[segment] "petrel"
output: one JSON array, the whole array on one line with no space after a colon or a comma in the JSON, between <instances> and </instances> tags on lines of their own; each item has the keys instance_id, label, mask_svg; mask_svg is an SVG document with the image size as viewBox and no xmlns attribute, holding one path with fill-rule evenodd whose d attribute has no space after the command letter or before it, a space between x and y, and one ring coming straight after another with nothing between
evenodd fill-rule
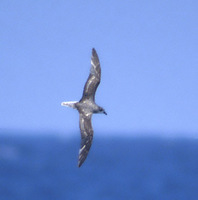
<instances>
[{"instance_id":1,"label":"petrel","mask_svg":"<svg viewBox=\"0 0 198 200\"><path fill-rule=\"evenodd\" d=\"M82 97L79 102L77 101L62 102L61 105L63 106L67 106L78 110L80 118L79 121L80 130L81 134L81 144L79 152L78 168L82 165L86 158L92 144L93 136L93 130L91 122L92 116L92 114L99 113L107 114L103 108L99 106L95 103L95 95L97 88L100 83L101 77L101 69L99 59L95 49L93 47L92 51L91 62L91 67L89 76L85 84Z\"/></svg>"}]
</instances>

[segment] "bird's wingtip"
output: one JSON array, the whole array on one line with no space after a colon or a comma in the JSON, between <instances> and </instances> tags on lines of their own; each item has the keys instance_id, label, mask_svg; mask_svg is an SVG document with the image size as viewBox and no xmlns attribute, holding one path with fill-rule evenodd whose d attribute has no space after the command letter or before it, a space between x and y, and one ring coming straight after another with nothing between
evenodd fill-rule
<instances>
[{"instance_id":1,"label":"bird's wingtip","mask_svg":"<svg viewBox=\"0 0 198 200\"><path fill-rule=\"evenodd\" d=\"M79 169L80 168L84 161L85 160L83 160L80 158L79 157L78 164Z\"/></svg>"},{"instance_id":2,"label":"bird's wingtip","mask_svg":"<svg viewBox=\"0 0 198 200\"><path fill-rule=\"evenodd\" d=\"M92 48L92 54L96 54L96 52L95 48Z\"/></svg>"},{"instance_id":3,"label":"bird's wingtip","mask_svg":"<svg viewBox=\"0 0 198 200\"><path fill-rule=\"evenodd\" d=\"M78 168L80 168L82 164L83 163L78 162Z\"/></svg>"}]
</instances>

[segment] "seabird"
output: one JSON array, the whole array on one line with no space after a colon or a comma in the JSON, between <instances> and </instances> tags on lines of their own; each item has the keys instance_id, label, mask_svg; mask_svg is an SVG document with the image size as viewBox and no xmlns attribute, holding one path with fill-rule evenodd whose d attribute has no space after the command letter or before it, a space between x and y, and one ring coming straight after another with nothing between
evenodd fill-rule
<instances>
[{"instance_id":1,"label":"seabird","mask_svg":"<svg viewBox=\"0 0 198 200\"><path fill-rule=\"evenodd\" d=\"M62 102L61 105L63 106L67 106L78 110L80 118L79 121L81 136L81 144L79 152L78 167L82 165L86 158L90 149L92 143L93 137L93 130L91 122L92 116L92 114L99 113L107 114L103 108L99 106L95 103L95 96L96 90L100 82L101 78L101 69L99 59L95 49L94 48L92 49L91 66L90 73L85 85L84 88L82 97L79 102L77 101Z\"/></svg>"}]
</instances>

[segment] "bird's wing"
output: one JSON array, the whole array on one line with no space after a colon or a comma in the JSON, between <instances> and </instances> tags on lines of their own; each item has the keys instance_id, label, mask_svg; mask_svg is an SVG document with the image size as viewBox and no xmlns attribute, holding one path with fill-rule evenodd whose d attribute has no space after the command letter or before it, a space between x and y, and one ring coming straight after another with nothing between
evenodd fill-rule
<instances>
[{"instance_id":1,"label":"bird's wing","mask_svg":"<svg viewBox=\"0 0 198 200\"><path fill-rule=\"evenodd\" d=\"M86 115L82 113L80 113L80 123L81 139L81 147L79 151L79 155L78 166L80 167L82 165L86 158L90 149L92 143L93 135L93 131L91 121L92 114L91 113Z\"/></svg>"},{"instance_id":2,"label":"bird's wing","mask_svg":"<svg viewBox=\"0 0 198 200\"><path fill-rule=\"evenodd\" d=\"M84 87L82 99L79 101L87 100L85 99L90 99L94 101L95 101L95 93L98 86L100 82L101 76L101 71L99 59L95 49L93 47L92 51L91 64L91 68L89 76L86 83Z\"/></svg>"}]
</instances>

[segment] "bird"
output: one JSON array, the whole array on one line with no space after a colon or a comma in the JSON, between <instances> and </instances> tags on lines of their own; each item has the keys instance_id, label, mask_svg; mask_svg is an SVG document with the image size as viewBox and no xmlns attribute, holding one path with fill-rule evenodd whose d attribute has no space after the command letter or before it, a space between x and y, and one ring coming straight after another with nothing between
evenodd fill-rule
<instances>
[{"instance_id":1,"label":"bird","mask_svg":"<svg viewBox=\"0 0 198 200\"><path fill-rule=\"evenodd\" d=\"M83 164L86 159L92 144L93 136L92 119L92 114L96 114L99 113L107 115L106 111L95 103L95 94L99 84L100 84L101 78L101 69L99 60L98 55L95 49L93 47L92 51L91 62L91 67L89 75L84 87L82 98L78 101L74 101L62 102L61 105L64 106L70 107L77 110L79 113L79 124L81 135L81 143L79 153L78 162L78 166L79 168Z\"/></svg>"}]
</instances>

